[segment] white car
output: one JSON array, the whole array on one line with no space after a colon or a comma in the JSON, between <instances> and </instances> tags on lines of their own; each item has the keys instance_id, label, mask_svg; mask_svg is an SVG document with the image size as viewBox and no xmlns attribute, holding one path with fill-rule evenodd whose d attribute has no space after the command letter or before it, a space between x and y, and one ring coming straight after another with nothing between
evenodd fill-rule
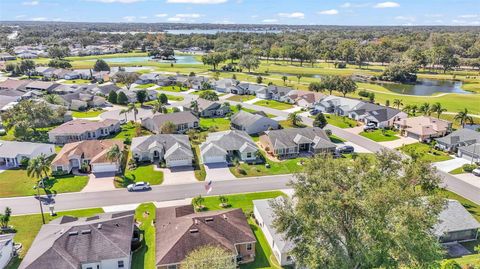
<instances>
[{"instance_id":1,"label":"white car","mask_svg":"<svg viewBox=\"0 0 480 269\"><path fill-rule=\"evenodd\" d=\"M147 182L138 182L131 184L127 186L127 190L130 191L136 191L147 190L151 188L150 184Z\"/></svg>"},{"instance_id":2,"label":"white car","mask_svg":"<svg viewBox=\"0 0 480 269\"><path fill-rule=\"evenodd\" d=\"M375 123L369 122L371 123L367 123L364 127L364 131L370 130L374 130L378 128L377 127Z\"/></svg>"},{"instance_id":3,"label":"white car","mask_svg":"<svg viewBox=\"0 0 480 269\"><path fill-rule=\"evenodd\" d=\"M475 168L477 169L472 170L472 174L476 176L479 176L480 178L480 168Z\"/></svg>"}]
</instances>

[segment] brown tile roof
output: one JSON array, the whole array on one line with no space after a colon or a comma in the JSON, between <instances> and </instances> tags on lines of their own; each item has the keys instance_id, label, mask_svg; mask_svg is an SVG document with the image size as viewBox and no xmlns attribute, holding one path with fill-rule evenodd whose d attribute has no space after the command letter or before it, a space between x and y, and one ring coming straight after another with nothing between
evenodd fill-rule
<instances>
[{"instance_id":1,"label":"brown tile roof","mask_svg":"<svg viewBox=\"0 0 480 269\"><path fill-rule=\"evenodd\" d=\"M81 134L88 131L94 131L100 128L104 128L119 123L119 120L110 119L106 119L102 121L97 121L99 122L89 120L81 119L75 119L62 124L48 132L54 134Z\"/></svg>"},{"instance_id":2,"label":"brown tile roof","mask_svg":"<svg viewBox=\"0 0 480 269\"><path fill-rule=\"evenodd\" d=\"M110 162L107 158L107 153L109 149L115 145L118 145L121 150L123 150L123 145L122 141L116 140L86 140L88 141L83 141L66 144L62 149L56 156L52 162L52 165L68 165L69 161L69 157L76 155L79 156L83 156L84 159L89 159L91 163L101 163Z\"/></svg>"},{"instance_id":3,"label":"brown tile roof","mask_svg":"<svg viewBox=\"0 0 480 269\"><path fill-rule=\"evenodd\" d=\"M33 81L29 80L20 80L8 79L0 83L0 89L18 90L23 88L23 87Z\"/></svg>"},{"instance_id":4,"label":"brown tile roof","mask_svg":"<svg viewBox=\"0 0 480 269\"><path fill-rule=\"evenodd\" d=\"M235 244L257 242L244 214L241 209L236 209L193 213L193 207L190 205L187 206L159 208L156 213L156 260L157 266L163 265L180 263L193 250L201 246L211 245L222 247L235 253Z\"/></svg>"},{"instance_id":5,"label":"brown tile roof","mask_svg":"<svg viewBox=\"0 0 480 269\"><path fill-rule=\"evenodd\" d=\"M437 118L425 116L401 119L398 123L403 128L412 133L423 136L428 135L434 135L438 133L442 133L447 131L451 127L451 123L449 121L443 120Z\"/></svg>"}]
</instances>

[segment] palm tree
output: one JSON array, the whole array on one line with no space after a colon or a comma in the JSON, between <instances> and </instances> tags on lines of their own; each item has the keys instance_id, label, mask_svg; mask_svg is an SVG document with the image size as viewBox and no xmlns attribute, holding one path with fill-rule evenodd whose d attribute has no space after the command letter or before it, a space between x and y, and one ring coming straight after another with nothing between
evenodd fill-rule
<instances>
[{"instance_id":1,"label":"palm tree","mask_svg":"<svg viewBox=\"0 0 480 269\"><path fill-rule=\"evenodd\" d=\"M288 115L288 120L293 124L291 125L297 126L301 121L302 123L302 118L298 114L297 112L293 112Z\"/></svg>"},{"instance_id":2,"label":"palm tree","mask_svg":"<svg viewBox=\"0 0 480 269\"><path fill-rule=\"evenodd\" d=\"M396 105L397 109L400 109L400 106L403 106L402 100L400 99L395 99L393 100L393 104L394 108Z\"/></svg>"},{"instance_id":3,"label":"palm tree","mask_svg":"<svg viewBox=\"0 0 480 269\"><path fill-rule=\"evenodd\" d=\"M300 83L300 79L304 76L302 74L298 74L296 75L298 82L299 83Z\"/></svg>"},{"instance_id":4,"label":"palm tree","mask_svg":"<svg viewBox=\"0 0 480 269\"><path fill-rule=\"evenodd\" d=\"M27 168L27 176L35 178L38 180L37 183L36 190L37 188L37 196L39 201L40 209L42 217L42 221L45 225L45 219L43 213L43 209L42 202L40 198L40 181L41 183L41 187L45 189L45 184L44 180L48 175L50 164L45 155L43 154L42 154L37 157L30 159ZM44 176L45 173L45 178Z\"/></svg>"},{"instance_id":5,"label":"palm tree","mask_svg":"<svg viewBox=\"0 0 480 269\"><path fill-rule=\"evenodd\" d=\"M413 116L415 116L417 111L418 111L418 109L417 105L412 105L410 109L411 109L411 112Z\"/></svg>"},{"instance_id":6,"label":"palm tree","mask_svg":"<svg viewBox=\"0 0 480 269\"><path fill-rule=\"evenodd\" d=\"M137 117L136 119L138 112L138 108L134 105L136 104L131 103L128 105L127 112L129 112L133 111L134 119L135 123L137 121Z\"/></svg>"},{"instance_id":7,"label":"palm tree","mask_svg":"<svg viewBox=\"0 0 480 269\"><path fill-rule=\"evenodd\" d=\"M461 111L457 113L454 117L454 120L458 120L462 126L462 129L467 122L468 122L471 124L473 124L473 120L474 121L472 116L468 115L468 111L465 107L464 111Z\"/></svg>"},{"instance_id":8,"label":"palm tree","mask_svg":"<svg viewBox=\"0 0 480 269\"><path fill-rule=\"evenodd\" d=\"M243 107L239 102L237 105L236 103L236 109L239 111L241 111Z\"/></svg>"},{"instance_id":9,"label":"palm tree","mask_svg":"<svg viewBox=\"0 0 480 269\"><path fill-rule=\"evenodd\" d=\"M285 86L286 84L286 80L287 82L288 77L284 75L283 77L282 75L282 79L284 83Z\"/></svg>"},{"instance_id":10,"label":"palm tree","mask_svg":"<svg viewBox=\"0 0 480 269\"><path fill-rule=\"evenodd\" d=\"M440 118L440 115L444 112L448 110L444 108L443 108L441 104L442 103L436 102L438 103L434 103L431 108L431 112L436 113L437 113L437 118Z\"/></svg>"},{"instance_id":11,"label":"palm tree","mask_svg":"<svg viewBox=\"0 0 480 269\"><path fill-rule=\"evenodd\" d=\"M156 102L153 106L152 112L155 113L166 113L167 111L166 107L164 103L159 96L159 98L158 96Z\"/></svg>"},{"instance_id":12,"label":"palm tree","mask_svg":"<svg viewBox=\"0 0 480 269\"><path fill-rule=\"evenodd\" d=\"M59 97L57 95L53 94L49 94L44 97L44 99L45 101L51 104L59 104L60 102Z\"/></svg>"},{"instance_id":13,"label":"palm tree","mask_svg":"<svg viewBox=\"0 0 480 269\"><path fill-rule=\"evenodd\" d=\"M119 115L120 115L124 114L125 118L125 124L128 120L127 119L127 115L129 111L127 109L123 109L119 111Z\"/></svg>"},{"instance_id":14,"label":"palm tree","mask_svg":"<svg viewBox=\"0 0 480 269\"><path fill-rule=\"evenodd\" d=\"M115 145L111 147L106 154L107 159L112 162L117 162L122 159L123 154L119 146L117 145Z\"/></svg>"},{"instance_id":15,"label":"palm tree","mask_svg":"<svg viewBox=\"0 0 480 269\"><path fill-rule=\"evenodd\" d=\"M428 115L428 117L431 113L430 104L428 103L424 103L420 106L419 111L420 112L424 115Z\"/></svg>"},{"instance_id":16,"label":"palm tree","mask_svg":"<svg viewBox=\"0 0 480 269\"><path fill-rule=\"evenodd\" d=\"M198 115L199 110L198 103L197 101L192 101L190 105L190 109L192 110L194 114Z\"/></svg>"}]
</instances>

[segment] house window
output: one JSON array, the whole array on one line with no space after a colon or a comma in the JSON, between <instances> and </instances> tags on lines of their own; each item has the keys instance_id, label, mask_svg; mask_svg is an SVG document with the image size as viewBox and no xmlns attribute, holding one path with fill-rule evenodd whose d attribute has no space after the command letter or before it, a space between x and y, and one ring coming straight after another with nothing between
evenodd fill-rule
<instances>
[{"instance_id":1,"label":"house window","mask_svg":"<svg viewBox=\"0 0 480 269\"><path fill-rule=\"evenodd\" d=\"M194 127L198 127L198 122L194 122Z\"/></svg>"},{"instance_id":2,"label":"house window","mask_svg":"<svg viewBox=\"0 0 480 269\"><path fill-rule=\"evenodd\" d=\"M252 250L252 244L250 243L248 244L247 244L246 248L248 251Z\"/></svg>"},{"instance_id":3,"label":"house window","mask_svg":"<svg viewBox=\"0 0 480 269\"><path fill-rule=\"evenodd\" d=\"M178 267L175 265L171 265L167 266L167 269L175 269Z\"/></svg>"},{"instance_id":4,"label":"house window","mask_svg":"<svg viewBox=\"0 0 480 269\"><path fill-rule=\"evenodd\" d=\"M56 170L60 172L63 171L63 166L57 166Z\"/></svg>"},{"instance_id":5,"label":"house window","mask_svg":"<svg viewBox=\"0 0 480 269\"><path fill-rule=\"evenodd\" d=\"M118 268L124 268L124 262L125 261L122 260L118 261Z\"/></svg>"},{"instance_id":6,"label":"house window","mask_svg":"<svg viewBox=\"0 0 480 269\"><path fill-rule=\"evenodd\" d=\"M291 256L287 256L286 259L289 263L292 259L292 257Z\"/></svg>"},{"instance_id":7,"label":"house window","mask_svg":"<svg viewBox=\"0 0 480 269\"><path fill-rule=\"evenodd\" d=\"M250 153L247 153L247 158L251 158L252 157L252 153L248 152Z\"/></svg>"}]
</instances>

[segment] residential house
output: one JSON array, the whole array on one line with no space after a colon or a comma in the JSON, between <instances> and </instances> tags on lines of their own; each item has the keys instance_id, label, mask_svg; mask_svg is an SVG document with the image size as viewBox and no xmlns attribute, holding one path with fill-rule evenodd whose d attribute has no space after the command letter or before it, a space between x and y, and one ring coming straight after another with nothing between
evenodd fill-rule
<instances>
[{"instance_id":1,"label":"residential house","mask_svg":"<svg viewBox=\"0 0 480 269\"><path fill-rule=\"evenodd\" d=\"M259 141L262 148L269 154L281 158L293 158L303 154L333 153L336 149L336 145L330 141L329 137L323 129L316 127L309 127L305 128L293 128L267 131L262 135L260 137Z\"/></svg>"},{"instance_id":2,"label":"residential house","mask_svg":"<svg viewBox=\"0 0 480 269\"><path fill-rule=\"evenodd\" d=\"M443 243L458 242L473 241L478 238L478 232L480 228L480 224L462 205L458 200L447 200L447 204L443 210L439 215L439 221L433 228L434 234L438 237L440 242Z\"/></svg>"},{"instance_id":3,"label":"residential house","mask_svg":"<svg viewBox=\"0 0 480 269\"><path fill-rule=\"evenodd\" d=\"M293 90L289 92L288 93L288 94L280 100L280 101L298 105L298 106L306 108L312 108L326 96L320 93L307 91L297 90Z\"/></svg>"},{"instance_id":4,"label":"residential house","mask_svg":"<svg viewBox=\"0 0 480 269\"><path fill-rule=\"evenodd\" d=\"M265 131L279 128L278 122L274 120L264 116L258 113L250 113L242 110L234 114L231 118L231 128L238 130L244 131L248 134L259 134Z\"/></svg>"},{"instance_id":5,"label":"residential house","mask_svg":"<svg viewBox=\"0 0 480 269\"><path fill-rule=\"evenodd\" d=\"M137 84L156 84L158 81L160 77L160 74L152 73L146 73L148 74L143 74L139 76L139 78L134 82Z\"/></svg>"},{"instance_id":6,"label":"residential house","mask_svg":"<svg viewBox=\"0 0 480 269\"><path fill-rule=\"evenodd\" d=\"M0 166L13 167L18 167L21 163L23 159L31 159L39 156L43 154L47 157L51 156L55 154L55 150L54 145L50 144L38 143L27 142L9 141L0 140Z\"/></svg>"},{"instance_id":7,"label":"residential house","mask_svg":"<svg viewBox=\"0 0 480 269\"><path fill-rule=\"evenodd\" d=\"M289 266L294 266L294 259L290 253L294 246L294 242L287 240L283 234L277 232L273 225L274 215L273 210L269 204L276 199L263 199L261 200L253 200L253 212L256 222L262 231L268 244L272 250L275 257L282 267ZM278 199L283 199L281 198L275 198Z\"/></svg>"},{"instance_id":8,"label":"residential house","mask_svg":"<svg viewBox=\"0 0 480 269\"><path fill-rule=\"evenodd\" d=\"M134 212L128 212L106 213L90 217L79 218L68 216L64 216L57 218L42 226L31 246L20 264L19 269L100 269L130 269L132 260L132 244L136 239L136 230Z\"/></svg>"},{"instance_id":9,"label":"residential house","mask_svg":"<svg viewBox=\"0 0 480 269\"><path fill-rule=\"evenodd\" d=\"M342 116L349 116L349 113L364 104L365 102L355 99L340 97L330 95L322 99L315 105L315 109L320 111L324 113L329 113Z\"/></svg>"},{"instance_id":10,"label":"residential house","mask_svg":"<svg viewBox=\"0 0 480 269\"><path fill-rule=\"evenodd\" d=\"M141 120L142 126L154 133L159 134L161 133L161 129L164 124L168 122L171 122L176 125L176 133L183 133L190 129L195 129L199 127L199 119L189 111L182 111L184 112L179 112L164 114L156 114L151 117L146 118Z\"/></svg>"},{"instance_id":11,"label":"residential house","mask_svg":"<svg viewBox=\"0 0 480 269\"><path fill-rule=\"evenodd\" d=\"M437 141L436 147L444 150L452 152L456 152L458 148L471 145L476 143L480 143L480 133L474 130L466 129L460 129L455 131L444 137L434 139Z\"/></svg>"},{"instance_id":12,"label":"residential house","mask_svg":"<svg viewBox=\"0 0 480 269\"><path fill-rule=\"evenodd\" d=\"M0 90L20 91L24 92L26 91L25 86L33 81L29 80L23 80L11 79L7 79L1 82L0 83Z\"/></svg>"},{"instance_id":13,"label":"residential house","mask_svg":"<svg viewBox=\"0 0 480 269\"><path fill-rule=\"evenodd\" d=\"M148 136L136 137L132 139L131 149L133 158L138 162L155 162L157 161L162 162L164 161L167 167L191 166L193 162L194 157L189 140L188 135L172 134L158 134Z\"/></svg>"},{"instance_id":14,"label":"residential house","mask_svg":"<svg viewBox=\"0 0 480 269\"><path fill-rule=\"evenodd\" d=\"M232 130L210 133L209 133L205 141L200 146L200 151L201 159L204 164L215 163L222 163L229 162L234 159L237 158L242 161L247 162L253 162L257 160L258 147L246 131Z\"/></svg>"},{"instance_id":15,"label":"residential house","mask_svg":"<svg viewBox=\"0 0 480 269\"><path fill-rule=\"evenodd\" d=\"M256 97L262 99L270 99L278 101L281 101L289 92L293 90L292 88L288 87L272 85L269 85L269 86L265 88L261 88L256 90Z\"/></svg>"},{"instance_id":16,"label":"residential house","mask_svg":"<svg viewBox=\"0 0 480 269\"><path fill-rule=\"evenodd\" d=\"M121 93L119 92L123 92L127 97L127 99L129 103L133 103L137 102L137 99L136 92L132 90L122 89L121 89L117 91L117 95Z\"/></svg>"},{"instance_id":17,"label":"residential house","mask_svg":"<svg viewBox=\"0 0 480 269\"><path fill-rule=\"evenodd\" d=\"M225 78L226 79L221 79L213 82L212 85L213 89L218 92L226 93L230 93L230 89L231 87L235 87L239 82L238 80Z\"/></svg>"},{"instance_id":18,"label":"residential house","mask_svg":"<svg viewBox=\"0 0 480 269\"><path fill-rule=\"evenodd\" d=\"M241 209L234 209L215 211L200 212L196 213L191 205L170 207L157 209L155 225L156 229L156 246L155 250L156 254L156 268L161 269L177 269L181 267L181 263L192 251L205 246L214 246L222 248L229 253L227 257L217 257L235 260L239 264L243 264L253 262L255 258L255 249L256 239L244 214ZM227 266L226 269L232 269Z\"/></svg>"},{"instance_id":19,"label":"residential house","mask_svg":"<svg viewBox=\"0 0 480 269\"><path fill-rule=\"evenodd\" d=\"M65 145L52 161L51 166L51 171L57 173L69 173L73 170L81 169L83 165L86 166L88 171L95 173L110 172L110 173L119 171L121 166L121 160L115 161L109 159L107 154L110 149L116 145L123 151L123 142L119 140L86 140L77 142L65 144Z\"/></svg>"},{"instance_id":20,"label":"residential house","mask_svg":"<svg viewBox=\"0 0 480 269\"><path fill-rule=\"evenodd\" d=\"M189 77L186 85L191 89L200 90L202 89L204 84L207 83L209 83L209 79L207 77L201 76L196 76L192 77Z\"/></svg>"},{"instance_id":21,"label":"residential house","mask_svg":"<svg viewBox=\"0 0 480 269\"><path fill-rule=\"evenodd\" d=\"M366 124L370 123L374 123L378 128L384 128L393 127L395 122L408 117L408 114L398 109L396 109L371 103L364 103L356 107L348 113L348 116L353 119L358 121L362 121Z\"/></svg>"},{"instance_id":22,"label":"residential house","mask_svg":"<svg viewBox=\"0 0 480 269\"><path fill-rule=\"evenodd\" d=\"M398 121L394 122L394 126L399 130L401 135L406 137L410 137L418 140L422 142L429 142L433 138L443 137L450 132L452 127L452 123L448 121L432 117L426 116L420 116L418 117L408 118L404 118Z\"/></svg>"},{"instance_id":23,"label":"residential house","mask_svg":"<svg viewBox=\"0 0 480 269\"><path fill-rule=\"evenodd\" d=\"M16 234L13 233L9 234L0 234L0 268L7 268L7 266L15 254L14 246L14 242L13 240L15 235Z\"/></svg>"},{"instance_id":24,"label":"residential house","mask_svg":"<svg viewBox=\"0 0 480 269\"><path fill-rule=\"evenodd\" d=\"M106 102L106 98L101 96L89 94L90 93L83 93L78 90L76 92L68 94L58 95L60 99L62 99L63 103L69 110L78 111L86 110L88 108L101 107L105 106Z\"/></svg>"},{"instance_id":25,"label":"residential house","mask_svg":"<svg viewBox=\"0 0 480 269\"><path fill-rule=\"evenodd\" d=\"M480 162L480 142L476 142L476 143L464 146L459 147L457 152L457 156L474 162Z\"/></svg>"},{"instance_id":26,"label":"residential house","mask_svg":"<svg viewBox=\"0 0 480 269\"><path fill-rule=\"evenodd\" d=\"M41 81L33 81L24 86L26 90L33 90L44 91L50 93L54 90L53 89L59 86L60 86L60 84L51 82Z\"/></svg>"},{"instance_id":27,"label":"residential house","mask_svg":"<svg viewBox=\"0 0 480 269\"><path fill-rule=\"evenodd\" d=\"M60 125L48 132L49 138L49 142L57 144L64 144L78 141L87 140L95 140L104 137L108 136L119 131L120 131L120 121L112 119L106 119L102 121L94 121L82 119L74 119L76 120L69 121Z\"/></svg>"},{"instance_id":28,"label":"residential house","mask_svg":"<svg viewBox=\"0 0 480 269\"><path fill-rule=\"evenodd\" d=\"M204 99L200 98L196 100L198 108L198 112L199 116L204 118L217 117L223 117L230 112L230 106L224 105L221 103ZM183 106L183 111L191 111L190 104L188 104Z\"/></svg>"},{"instance_id":29,"label":"residential house","mask_svg":"<svg viewBox=\"0 0 480 269\"><path fill-rule=\"evenodd\" d=\"M8 53L0 53L0 61L11 61L16 60L16 56L12 55Z\"/></svg>"}]
</instances>

